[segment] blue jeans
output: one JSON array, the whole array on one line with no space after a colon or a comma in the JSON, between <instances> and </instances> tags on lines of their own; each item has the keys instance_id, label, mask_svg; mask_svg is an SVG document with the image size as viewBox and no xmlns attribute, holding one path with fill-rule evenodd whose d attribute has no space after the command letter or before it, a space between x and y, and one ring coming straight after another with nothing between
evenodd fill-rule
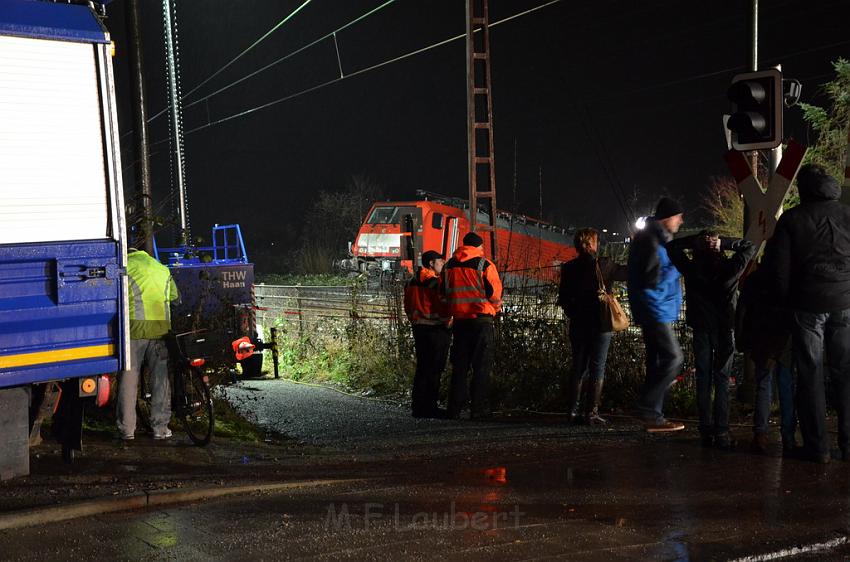
<instances>
[{"instance_id":1,"label":"blue jeans","mask_svg":"<svg viewBox=\"0 0 850 562\"><path fill-rule=\"evenodd\" d=\"M675 378L682 368L684 357L671 323L649 323L641 326L646 350L646 378L638 399L636 406L639 415L647 421L654 422L660 422L664 420L663 413L663 404L666 393Z\"/></svg>"},{"instance_id":2,"label":"blue jeans","mask_svg":"<svg viewBox=\"0 0 850 562\"><path fill-rule=\"evenodd\" d=\"M850 371L850 309L841 311L825 313L793 311L792 340L794 361L797 372L797 410L804 447L810 454L825 455L829 453L830 444L825 421L826 407L824 367L828 370L832 392L838 414L838 443L841 450L850 453Z\"/></svg>"},{"instance_id":3,"label":"blue jeans","mask_svg":"<svg viewBox=\"0 0 850 562\"><path fill-rule=\"evenodd\" d=\"M725 433L729 431L729 381L734 349L733 335L731 330L695 330L693 334L693 345L696 375L696 392L699 417L699 430L701 434L708 435ZM712 386L714 390L714 400L712 409Z\"/></svg>"},{"instance_id":4,"label":"blue jeans","mask_svg":"<svg viewBox=\"0 0 850 562\"><path fill-rule=\"evenodd\" d=\"M794 401L794 382L791 369L781 363L776 363L773 369L762 366L757 367L755 375L757 383L753 421L753 430L755 434L768 433L768 424L772 399L773 380L775 376L779 396L780 412L780 431L784 442L793 442L797 422Z\"/></svg>"},{"instance_id":5,"label":"blue jeans","mask_svg":"<svg viewBox=\"0 0 850 562\"><path fill-rule=\"evenodd\" d=\"M612 336L612 332L596 332L580 322L570 321L569 337L571 346L573 362L572 378L582 380L587 377L589 384L593 384L604 379L607 356Z\"/></svg>"}]
</instances>

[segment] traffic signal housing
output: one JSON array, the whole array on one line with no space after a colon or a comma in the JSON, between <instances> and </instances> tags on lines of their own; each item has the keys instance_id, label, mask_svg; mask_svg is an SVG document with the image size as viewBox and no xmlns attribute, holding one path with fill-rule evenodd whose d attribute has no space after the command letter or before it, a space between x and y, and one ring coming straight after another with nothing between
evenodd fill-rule
<instances>
[{"instance_id":1,"label":"traffic signal housing","mask_svg":"<svg viewBox=\"0 0 850 562\"><path fill-rule=\"evenodd\" d=\"M776 148L782 143L783 100L782 73L776 69L768 70L738 74L733 79L727 93L729 99L732 103L732 113L727 122L727 127L731 132L732 147L740 151Z\"/></svg>"}]
</instances>

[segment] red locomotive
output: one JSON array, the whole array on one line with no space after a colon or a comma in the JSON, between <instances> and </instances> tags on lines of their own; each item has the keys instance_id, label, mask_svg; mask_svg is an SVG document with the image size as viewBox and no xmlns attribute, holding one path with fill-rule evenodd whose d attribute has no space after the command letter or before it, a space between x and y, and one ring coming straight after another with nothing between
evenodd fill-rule
<instances>
[{"instance_id":1,"label":"red locomotive","mask_svg":"<svg viewBox=\"0 0 850 562\"><path fill-rule=\"evenodd\" d=\"M468 202L423 191L416 191L421 200L400 202L378 202L371 207L350 249L351 258L343 261L341 265L346 270L368 273L396 274L405 271L412 272L414 265L418 265L422 251L436 250L449 259L470 228L468 217ZM566 230L539 220L516 214L499 212L497 218L498 266L506 285L517 286L532 280L540 282L556 282L559 274L558 266L576 256L571 234ZM489 217L479 209L478 223L489 224ZM488 235L485 239L485 255L493 258Z\"/></svg>"}]
</instances>

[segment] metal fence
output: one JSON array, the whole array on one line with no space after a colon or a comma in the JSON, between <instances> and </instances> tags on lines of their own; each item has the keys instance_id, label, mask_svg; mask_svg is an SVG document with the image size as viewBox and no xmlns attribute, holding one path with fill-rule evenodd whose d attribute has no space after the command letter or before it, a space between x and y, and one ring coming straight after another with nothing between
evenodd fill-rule
<instances>
[{"instance_id":1,"label":"metal fence","mask_svg":"<svg viewBox=\"0 0 850 562\"><path fill-rule=\"evenodd\" d=\"M370 372L369 362L394 357L398 375L393 380L404 386L412 364L412 332L403 311L403 285L398 283L383 288L367 290L354 286L302 286L256 285L258 328L263 332L272 327L278 328L284 353L291 350L294 370L305 368L305 361L341 346L355 354L365 370ZM544 403L562 385L571 362L567 322L557 301L557 286L552 285L529 291L513 291L505 294L501 321L497 323L497 370L501 374L494 379L494 391L502 387L502 403L523 405ZM639 327L633 324L626 330L615 334L612 340L607 372L609 379L606 392L614 403L626 403L643 379L644 348ZM691 332L684 323L684 308L675 328L685 355L685 363L682 373L686 389L693 390ZM369 384L373 380L351 371L352 385ZM622 287L617 287L619 300L628 314L629 306ZM327 367L320 361L317 368ZM364 334L369 338L364 346Z\"/></svg>"}]
</instances>

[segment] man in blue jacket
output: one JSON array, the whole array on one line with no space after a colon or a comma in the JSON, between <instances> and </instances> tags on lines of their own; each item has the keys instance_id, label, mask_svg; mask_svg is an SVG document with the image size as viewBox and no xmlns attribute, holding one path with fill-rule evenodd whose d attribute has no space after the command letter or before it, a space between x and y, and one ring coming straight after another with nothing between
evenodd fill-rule
<instances>
[{"instance_id":1,"label":"man in blue jacket","mask_svg":"<svg viewBox=\"0 0 850 562\"><path fill-rule=\"evenodd\" d=\"M683 365L683 354L673 329L673 323L677 320L682 303L682 293L679 273L669 257L666 246L683 223L683 213L677 201L663 196L658 203L655 214L635 236L630 249L628 263L628 291L633 320L641 326L646 350L646 378L637 402L637 412L648 432L665 432L683 430L685 425L665 420L662 411L665 394Z\"/></svg>"}]
</instances>

